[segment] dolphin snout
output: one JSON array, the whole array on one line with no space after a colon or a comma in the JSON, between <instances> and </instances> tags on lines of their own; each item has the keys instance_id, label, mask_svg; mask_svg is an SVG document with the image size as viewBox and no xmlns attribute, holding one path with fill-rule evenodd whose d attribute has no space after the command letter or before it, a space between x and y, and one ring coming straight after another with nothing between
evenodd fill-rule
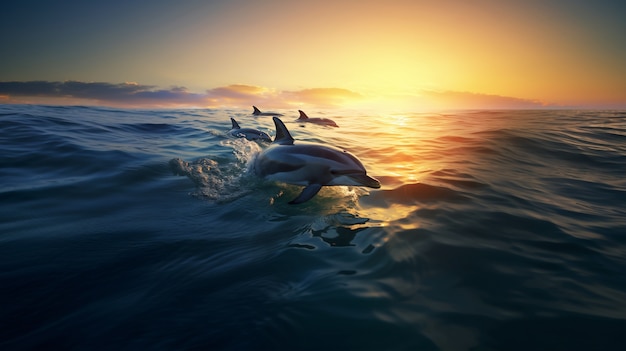
<instances>
[{"instance_id":1,"label":"dolphin snout","mask_svg":"<svg viewBox=\"0 0 626 351\"><path fill-rule=\"evenodd\" d=\"M380 182L376 179L369 176L365 174L352 174L348 176L360 184L364 186L365 186L373 188L380 188L381 186Z\"/></svg>"}]
</instances>

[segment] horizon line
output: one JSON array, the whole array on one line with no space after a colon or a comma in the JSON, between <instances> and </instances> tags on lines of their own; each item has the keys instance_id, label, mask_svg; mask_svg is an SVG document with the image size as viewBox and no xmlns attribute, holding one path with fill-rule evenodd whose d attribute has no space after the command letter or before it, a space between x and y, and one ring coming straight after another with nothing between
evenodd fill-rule
<instances>
[{"instance_id":1,"label":"horizon line","mask_svg":"<svg viewBox=\"0 0 626 351\"><path fill-rule=\"evenodd\" d=\"M201 93L190 92L186 87L172 86L167 89L152 85L145 85L134 82L115 83L97 82L35 80L37 81L16 81L0 82L0 104L38 104L117 107L132 108L240 108L258 105L281 109L286 109L298 106L308 108L338 108L354 106L374 107L397 104L402 105L407 109L430 110L483 110L554 109L619 110L626 109L626 102L596 103L582 103L578 105L563 105L536 100L476 92L424 89L402 94L365 94L347 89L335 87L321 87L296 90L283 90L247 84L234 84L208 89Z\"/></svg>"}]
</instances>

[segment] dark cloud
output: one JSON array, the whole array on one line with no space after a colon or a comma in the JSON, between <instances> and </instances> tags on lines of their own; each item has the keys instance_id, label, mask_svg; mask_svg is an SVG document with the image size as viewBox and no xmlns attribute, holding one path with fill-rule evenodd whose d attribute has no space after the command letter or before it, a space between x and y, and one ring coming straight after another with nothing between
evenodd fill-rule
<instances>
[{"instance_id":1,"label":"dark cloud","mask_svg":"<svg viewBox=\"0 0 626 351\"><path fill-rule=\"evenodd\" d=\"M294 91L278 91L259 86L239 84L220 87L208 90L204 94L192 93L183 87L172 87L168 89L159 89L155 86L143 85L135 83L124 83L116 84L100 82L89 82L69 81L63 82L31 81L29 82L0 82L0 95L5 100L18 102L24 101L23 97L34 98L57 98L66 101L82 101L105 105L136 106L184 106L207 107L248 107L252 105L265 105L277 108L286 108L305 105L324 107L331 107L339 105L348 99L358 98L362 96L346 89L334 88L319 88Z\"/></svg>"},{"instance_id":2,"label":"dark cloud","mask_svg":"<svg viewBox=\"0 0 626 351\"><path fill-rule=\"evenodd\" d=\"M173 87L169 89L157 89L153 86L143 85L132 83L124 83L116 84L100 82L87 82L69 81L63 82L32 81L28 82L0 82L0 94L8 97L4 99L15 100L14 97L30 97L57 98L92 101L99 104L120 105L148 105L157 106L180 105L202 105L205 99L203 95L191 93L182 87Z\"/></svg>"}]
</instances>

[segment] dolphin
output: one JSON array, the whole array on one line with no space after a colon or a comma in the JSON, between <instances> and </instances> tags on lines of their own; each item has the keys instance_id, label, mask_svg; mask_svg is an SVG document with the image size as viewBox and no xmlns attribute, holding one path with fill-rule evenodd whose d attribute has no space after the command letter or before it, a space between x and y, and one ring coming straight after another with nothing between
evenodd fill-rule
<instances>
[{"instance_id":1,"label":"dolphin","mask_svg":"<svg viewBox=\"0 0 626 351\"><path fill-rule=\"evenodd\" d=\"M284 124L278 117L272 117L276 127L276 135L274 141L269 147L258 154L253 163L253 171L259 176L268 180L285 182L286 183L305 186L301 193L288 204L300 204L309 200L315 196L323 186L343 185L352 186L364 186L374 188L380 188L380 182L366 174L366 170L360 161L349 152L330 146L312 143L295 143L293 138Z\"/></svg>"},{"instance_id":2,"label":"dolphin","mask_svg":"<svg viewBox=\"0 0 626 351\"><path fill-rule=\"evenodd\" d=\"M318 124L324 125L328 126L339 127L333 120L325 118L309 118L302 110L298 110L300 115L299 116L298 121L304 122L308 122Z\"/></svg>"},{"instance_id":3,"label":"dolphin","mask_svg":"<svg viewBox=\"0 0 626 351\"><path fill-rule=\"evenodd\" d=\"M255 116L283 116L282 114L273 112L262 112L255 106L253 106L253 113L251 113Z\"/></svg>"},{"instance_id":4,"label":"dolphin","mask_svg":"<svg viewBox=\"0 0 626 351\"><path fill-rule=\"evenodd\" d=\"M241 138L245 138L252 141L257 140L268 142L272 143L271 137L266 133L259 130L254 129L250 128L241 128L234 118L231 117L232 129L228 131L228 134L233 137Z\"/></svg>"}]
</instances>

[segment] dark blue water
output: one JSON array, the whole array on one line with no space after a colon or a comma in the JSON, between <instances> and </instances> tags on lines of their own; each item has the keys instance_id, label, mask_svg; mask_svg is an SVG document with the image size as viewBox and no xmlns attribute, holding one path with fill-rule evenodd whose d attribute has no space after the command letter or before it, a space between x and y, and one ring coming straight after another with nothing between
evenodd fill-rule
<instances>
[{"instance_id":1,"label":"dark blue water","mask_svg":"<svg viewBox=\"0 0 626 351\"><path fill-rule=\"evenodd\" d=\"M297 140L328 143L352 151L383 185L381 189L326 187L311 201L296 206L286 204L299 193L301 187L260 180L248 171L248 164L265 145L226 137L232 116L242 125L275 134L271 117L252 117L249 110L124 110L103 108L0 105L0 350L602 350L620 350L626 346L626 112L605 111L467 111L441 114L407 113L384 114L365 111L307 111L309 115L335 119L341 128L297 124L297 112L283 110L285 123Z\"/></svg>"}]
</instances>

